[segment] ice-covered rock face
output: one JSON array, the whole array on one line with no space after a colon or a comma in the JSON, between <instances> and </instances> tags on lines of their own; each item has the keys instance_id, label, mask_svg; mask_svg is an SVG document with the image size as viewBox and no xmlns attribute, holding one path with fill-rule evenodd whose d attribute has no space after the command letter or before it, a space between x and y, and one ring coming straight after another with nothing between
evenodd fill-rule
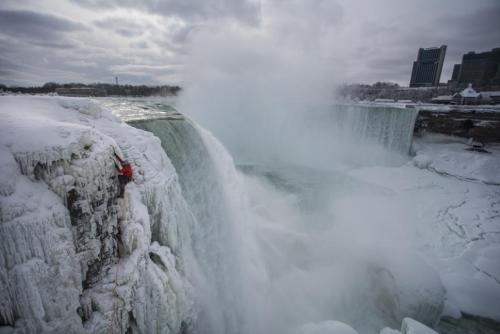
<instances>
[{"instance_id":1,"label":"ice-covered rock face","mask_svg":"<svg viewBox=\"0 0 500 334\"><path fill-rule=\"evenodd\" d=\"M81 321L76 312L79 305L79 296L82 278L74 247L69 214L61 199L51 191L46 184L33 182L20 173L20 169L11 154L2 147L0 159L2 175L10 175L10 188L2 181L0 237L1 241L0 246L0 325L14 325L23 327L29 332L62 331L66 328L76 331L77 325Z\"/></svg>"},{"instance_id":2,"label":"ice-covered rock face","mask_svg":"<svg viewBox=\"0 0 500 334\"><path fill-rule=\"evenodd\" d=\"M0 133L0 328L23 332L121 332L176 333L187 327L194 316L192 294L187 271L182 260L188 256L178 224L188 219L174 169L162 149L158 140L149 134L129 127L87 99L66 99L42 97L1 97L0 102L0 116L2 120ZM134 182L128 185L125 199L118 198L119 188L113 157L114 150L131 160L134 170Z\"/></svg>"}]
</instances>

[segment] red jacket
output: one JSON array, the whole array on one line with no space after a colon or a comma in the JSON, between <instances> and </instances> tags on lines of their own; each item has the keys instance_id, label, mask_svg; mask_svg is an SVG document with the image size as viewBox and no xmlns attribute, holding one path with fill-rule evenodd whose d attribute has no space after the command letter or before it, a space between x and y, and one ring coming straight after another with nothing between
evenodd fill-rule
<instances>
[{"instance_id":1,"label":"red jacket","mask_svg":"<svg viewBox=\"0 0 500 334\"><path fill-rule=\"evenodd\" d=\"M119 171L119 173L123 175L128 177L132 177L132 168L130 164L129 163L125 163Z\"/></svg>"}]
</instances>

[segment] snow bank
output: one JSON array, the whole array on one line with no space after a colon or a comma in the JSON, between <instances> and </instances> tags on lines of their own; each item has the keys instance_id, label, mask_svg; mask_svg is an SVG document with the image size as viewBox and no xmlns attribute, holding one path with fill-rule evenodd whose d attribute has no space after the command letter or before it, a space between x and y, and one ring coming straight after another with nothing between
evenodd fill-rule
<instances>
[{"instance_id":1,"label":"snow bank","mask_svg":"<svg viewBox=\"0 0 500 334\"><path fill-rule=\"evenodd\" d=\"M469 147L463 139L441 135L427 135L422 138L414 140L413 147L416 154L412 162L416 167L424 169L430 169L434 171L445 175L462 179L500 185L500 145L496 144L491 144L485 148L489 153L465 150Z\"/></svg>"},{"instance_id":2,"label":"snow bank","mask_svg":"<svg viewBox=\"0 0 500 334\"><path fill-rule=\"evenodd\" d=\"M2 96L0 103L0 215L0 326L15 326L14 332L82 332L103 333L131 331L177 333L194 319L192 291L187 271L181 260L187 256L179 226L183 221L182 210L183 201L174 169L157 139L150 134L130 127L88 99L47 97ZM135 174L124 199L118 198L119 188L112 156L115 150L132 162Z\"/></svg>"},{"instance_id":3,"label":"snow bank","mask_svg":"<svg viewBox=\"0 0 500 334\"><path fill-rule=\"evenodd\" d=\"M398 330L395 330L391 328L387 327L383 328L380 332L380 334L400 334L402 333Z\"/></svg>"},{"instance_id":4,"label":"snow bank","mask_svg":"<svg viewBox=\"0 0 500 334\"><path fill-rule=\"evenodd\" d=\"M432 329L413 319L409 318L404 318L402 322L401 331L395 330L388 327L384 328L380 331L380 334L439 334Z\"/></svg>"},{"instance_id":5,"label":"snow bank","mask_svg":"<svg viewBox=\"0 0 500 334\"><path fill-rule=\"evenodd\" d=\"M405 318L402 323L402 327L401 330L402 334L438 334L437 332L422 324L410 318Z\"/></svg>"},{"instance_id":6,"label":"snow bank","mask_svg":"<svg viewBox=\"0 0 500 334\"><path fill-rule=\"evenodd\" d=\"M330 321L325 321L317 323L307 323L303 325L295 331L295 334L357 334L357 332L351 327L346 324L337 321L329 320Z\"/></svg>"},{"instance_id":7,"label":"snow bank","mask_svg":"<svg viewBox=\"0 0 500 334\"><path fill-rule=\"evenodd\" d=\"M346 209L345 216L356 215L356 208L363 207L365 215L369 215L374 223L382 232L373 231L369 236L390 245L399 245L404 242L406 248L415 250L438 274L446 290L444 315L459 317L464 313L500 320L500 284L498 268L500 233L500 190L498 186L485 184L477 180L483 174L470 172L470 176L475 176L476 180L454 177L450 174L459 174L461 166L466 167L468 161L472 166L479 161L486 169L498 163L496 153L486 154L463 151L463 144L443 142L434 146L428 143L417 148L417 153L422 152L414 161L420 166L428 164L429 158L434 166L446 166L449 175L443 175L432 170L416 168L413 163L396 168L382 167L361 168L350 173L355 178L379 187L379 191L368 192L362 197L354 197L344 205ZM458 161L457 157L463 153L463 161Z\"/></svg>"}]
</instances>

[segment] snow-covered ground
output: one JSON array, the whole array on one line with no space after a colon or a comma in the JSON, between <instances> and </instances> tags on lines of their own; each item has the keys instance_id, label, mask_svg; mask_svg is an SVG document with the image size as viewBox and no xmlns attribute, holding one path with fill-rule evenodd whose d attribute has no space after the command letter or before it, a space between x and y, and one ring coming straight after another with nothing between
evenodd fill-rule
<instances>
[{"instance_id":1,"label":"snow-covered ground","mask_svg":"<svg viewBox=\"0 0 500 334\"><path fill-rule=\"evenodd\" d=\"M500 105L450 105L430 104L424 103L422 104L409 104L422 109L437 112L443 112L456 111L456 110L460 111L469 112L473 110L477 112L500 112Z\"/></svg>"},{"instance_id":2,"label":"snow-covered ground","mask_svg":"<svg viewBox=\"0 0 500 334\"><path fill-rule=\"evenodd\" d=\"M414 140L414 148L416 155L413 161L415 166L422 168L428 168L444 175L470 181L482 182L487 184L500 185L500 143L496 143L490 144L485 147L486 152L471 151L466 139L436 134L428 134L423 137Z\"/></svg>"},{"instance_id":3,"label":"snow-covered ground","mask_svg":"<svg viewBox=\"0 0 500 334\"><path fill-rule=\"evenodd\" d=\"M403 108L416 108L422 110L427 110L429 111L446 113L452 111L471 112L469 111L482 112L500 112L500 105L493 105L489 104L481 105L448 105L428 103L402 102L394 101L396 102L387 102L363 101L359 101L354 103L351 102L347 104L357 104L371 106L381 106Z\"/></svg>"},{"instance_id":4,"label":"snow-covered ground","mask_svg":"<svg viewBox=\"0 0 500 334\"><path fill-rule=\"evenodd\" d=\"M367 214L382 226L401 226L412 245L439 274L446 290L446 300L444 314L454 317L460 317L461 312L490 318L500 322L500 185L500 146L491 145L485 148L492 153L473 152L465 150L467 146L459 139L441 136L428 136L414 141L415 157L408 164L401 167L373 167L354 170L349 174L353 177L384 188L387 192L373 196L356 197L346 201L354 201L367 211L362 214ZM337 208L342 215L355 215L350 206L340 204Z\"/></svg>"}]
</instances>

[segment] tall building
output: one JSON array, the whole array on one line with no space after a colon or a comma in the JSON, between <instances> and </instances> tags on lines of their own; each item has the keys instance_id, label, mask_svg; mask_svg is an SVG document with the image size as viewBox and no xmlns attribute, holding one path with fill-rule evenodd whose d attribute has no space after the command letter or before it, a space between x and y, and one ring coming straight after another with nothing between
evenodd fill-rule
<instances>
[{"instance_id":1,"label":"tall building","mask_svg":"<svg viewBox=\"0 0 500 334\"><path fill-rule=\"evenodd\" d=\"M410 83L410 87L425 87L438 86L439 84L441 74L446 52L446 45L442 45L441 47L424 48L420 48L418 52L417 59L413 64L412 73Z\"/></svg>"},{"instance_id":2,"label":"tall building","mask_svg":"<svg viewBox=\"0 0 500 334\"><path fill-rule=\"evenodd\" d=\"M453 68L452 76L451 81L456 82L458 81L461 67L461 64L455 64Z\"/></svg>"},{"instance_id":3,"label":"tall building","mask_svg":"<svg viewBox=\"0 0 500 334\"><path fill-rule=\"evenodd\" d=\"M463 56L460 73L457 81L462 85L466 85L471 83L475 86L481 86L500 85L500 48L495 48L488 52L477 53L473 52L469 52Z\"/></svg>"}]
</instances>

